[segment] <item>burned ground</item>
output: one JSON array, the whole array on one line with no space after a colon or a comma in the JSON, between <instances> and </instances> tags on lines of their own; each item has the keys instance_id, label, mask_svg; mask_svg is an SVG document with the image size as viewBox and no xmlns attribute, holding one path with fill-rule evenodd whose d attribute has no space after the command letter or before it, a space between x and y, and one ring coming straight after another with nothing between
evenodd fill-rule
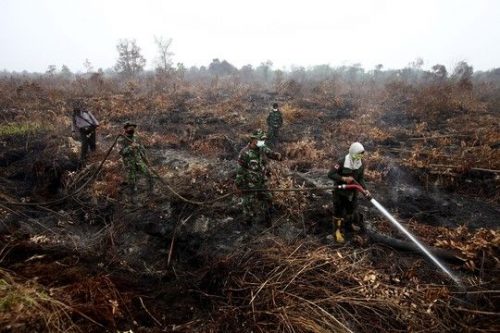
<instances>
[{"instance_id":1,"label":"burned ground","mask_svg":"<svg viewBox=\"0 0 500 333\"><path fill-rule=\"evenodd\" d=\"M1 113L5 124L0 125L0 240L0 332L64 331L203 332L278 332L493 331L498 330L499 197L498 113L468 99L451 103L436 114L417 90L380 93L370 98L351 93L331 98L316 90L293 95L288 92L254 88L196 89L187 85L181 91L153 94L108 92L82 98L102 122L97 134L99 148L85 168L78 169L78 143L69 136L69 113L63 91L51 94L38 85L35 93L12 94ZM271 188L315 187L332 185L325 174L355 139L364 143L367 150L367 181L373 196L428 245L450 251L456 260L447 263L463 282L465 289L457 287L418 254L378 244L364 234L341 248L325 239L331 231L331 193L322 191L274 193L276 210L271 227L243 224L239 200L234 194L210 203L234 190L235 160L252 129L264 127L268 106L279 100L286 121L277 150L287 156L283 162L271 162ZM158 180L154 193L141 192L138 206L130 205L124 192L123 173L116 148L98 169L121 126L122 120L136 120L154 169L175 193ZM368 202L361 199L361 210L366 221L377 230L396 239L404 239Z\"/></svg>"}]
</instances>

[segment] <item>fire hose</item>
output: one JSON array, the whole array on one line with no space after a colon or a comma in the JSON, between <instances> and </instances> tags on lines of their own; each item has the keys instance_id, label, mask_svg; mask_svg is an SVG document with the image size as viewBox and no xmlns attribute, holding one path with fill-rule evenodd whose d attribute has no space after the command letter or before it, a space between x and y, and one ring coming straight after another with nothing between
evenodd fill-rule
<instances>
[{"instance_id":1,"label":"fire hose","mask_svg":"<svg viewBox=\"0 0 500 333\"><path fill-rule=\"evenodd\" d=\"M106 160L107 160L118 141L119 137L124 137L121 133L115 137L115 138L112 144L106 153L104 158L101 160L99 165L95 171L91 175L83 184L73 191L59 198L50 201L40 202L24 202L2 201L0 202L7 205L16 206L45 206L62 203L65 200L74 196L83 190L87 186L97 177L103 166Z\"/></svg>"},{"instance_id":2,"label":"fire hose","mask_svg":"<svg viewBox=\"0 0 500 333\"><path fill-rule=\"evenodd\" d=\"M367 195L367 191L363 187L358 184L345 184L336 186L337 189L343 189L354 190L358 191L367 197L367 198L373 205L378 210L400 231L414 243L432 262L452 279L459 287L463 287L463 285L459 279L442 263L419 241L402 225L398 221L376 200L369 195Z\"/></svg>"},{"instance_id":3,"label":"fire hose","mask_svg":"<svg viewBox=\"0 0 500 333\"><path fill-rule=\"evenodd\" d=\"M394 225L406 236L437 266L445 273L459 286L463 286L460 280L456 277L422 244L405 228L375 199L371 197L365 189L360 184L348 184L333 186L293 188L280 188L258 189L245 189L238 191L233 191L225 194L212 200L206 201L194 201L184 197L172 188L157 172L147 165L148 169L157 177L164 186L178 198L188 203L199 205L206 205L226 198L232 195L240 193L257 192L262 192L266 191L273 192L294 192L311 191L341 189L355 190L365 195L370 202ZM38 206L55 204L60 203L69 198L82 191L92 180L96 178L120 137L125 137L122 135L117 135L98 167L92 174L80 187L68 194L60 198L51 201L43 202L0 202L7 205L22 206Z\"/></svg>"}]
</instances>

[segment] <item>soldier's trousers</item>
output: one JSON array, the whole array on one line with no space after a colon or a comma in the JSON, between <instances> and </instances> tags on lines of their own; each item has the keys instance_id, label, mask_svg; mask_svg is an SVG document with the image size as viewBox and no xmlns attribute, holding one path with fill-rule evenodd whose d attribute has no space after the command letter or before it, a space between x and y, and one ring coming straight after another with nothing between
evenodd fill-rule
<instances>
[{"instance_id":1,"label":"soldier's trousers","mask_svg":"<svg viewBox=\"0 0 500 333\"><path fill-rule=\"evenodd\" d=\"M274 145L277 142L279 134L279 127L277 127L269 126L267 135L268 137L268 142L270 145Z\"/></svg>"},{"instance_id":2,"label":"soldier's trousers","mask_svg":"<svg viewBox=\"0 0 500 333\"><path fill-rule=\"evenodd\" d=\"M95 128L80 128L81 148L81 158L80 156L81 161L85 161L87 157L89 149L91 151L95 151L96 149L96 133Z\"/></svg>"},{"instance_id":3,"label":"soldier's trousers","mask_svg":"<svg viewBox=\"0 0 500 333\"><path fill-rule=\"evenodd\" d=\"M245 193L243 197L243 212L249 223L256 221L264 221L269 218L270 210L272 206L272 194L269 192L252 192L248 193Z\"/></svg>"},{"instance_id":4,"label":"soldier's trousers","mask_svg":"<svg viewBox=\"0 0 500 333\"><path fill-rule=\"evenodd\" d=\"M145 176L148 183L149 189L151 192L153 189L153 178L150 172L147 167L143 161L128 160L124 162L127 172L127 181L130 188L132 192L132 194L136 194L137 190L137 184L139 176L141 175Z\"/></svg>"}]
</instances>

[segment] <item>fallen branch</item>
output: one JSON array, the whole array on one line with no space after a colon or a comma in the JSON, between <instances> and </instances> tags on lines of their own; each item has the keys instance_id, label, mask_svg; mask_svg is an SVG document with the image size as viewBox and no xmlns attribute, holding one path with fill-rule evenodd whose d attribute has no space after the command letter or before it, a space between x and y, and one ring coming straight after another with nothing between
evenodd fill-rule
<instances>
[{"instance_id":1,"label":"fallen branch","mask_svg":"<svg viewBox=\"0 0 500 333\"><path fill-rule=\"evenodd\" d=\"M191 215L186 218L187 219L182 220L180 224L176 226L174 230L172 235L172 239L170 244L168 257L167 260L167 266L170 266L171 258L173 252L175 236L178 229L180 227L186 223L192 216L193 215Z\"/></svg>"},{"instance_id":2,"label":"fallen branch","mask_svg":"<svg viewBox=\"0 0 500 333\"><path fill-rule=\"evenodd\" d=\"M464 169L463 167L451 165L435 164L431 164L428 166L435 168L457 169ZM496 174L500 173L500 170L490 169L481 168L477 168L473 167L474 168L466 168L466 170L477 171L493 173L497 173Z\"/></svg>"},{"instance_id":3,"label":"fallen branch","mask_svg":"<svg viewBox=\"0 0 500 333\"><path fill-rule=\"evenodd\" d=\"M420 250L415 244L405 241L394 238L380 233L373 228L373 226L365 222L364 224L366 232L371 240L377 243L383 244L395 249L406 251L415 252L420 252ZM464 261L459 255L459 254L453 251L439 248L426 246L427 249L434 255L442 259L450 262L463 263Z\"/></svg>"},{"instance_id":4,"label":"fallen branch","mask_svg":"<svg viewBox=\"0 0 500 333\"><path fill-rule=\"evenodd\" d=\"M139 296L139 298L141 305L146 312L158 325L158 326L162 326L162 324L149 312L144 303L141 296L140 298Z\"/></svg>"},{"instance_id":5,"label":"fallen branch","mask_svg":"<svg viewBox=\"0 0 500 333\"><path fill-rule=\"evenodd\" d=\"M419 137L409 138L409 140L426 140L443 138L458 137L470 137L473 135L461 134L451 134L447 135L440 135L428 137Z\"/></svg>"}]
</instances>

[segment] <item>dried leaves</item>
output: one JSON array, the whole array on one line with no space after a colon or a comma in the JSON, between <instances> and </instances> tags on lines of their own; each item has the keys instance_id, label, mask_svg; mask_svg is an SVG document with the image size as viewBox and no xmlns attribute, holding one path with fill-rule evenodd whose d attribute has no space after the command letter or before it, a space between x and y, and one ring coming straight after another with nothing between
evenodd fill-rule
<instances>
[{"instance_id":1,"label":"dried leaves","mask_svg":"<svg viewBox=\"0 0 500 333\"><path fill-rule=\"evenodd\" d=\"M216 263L206 275L212 286L209 298L218 310L212 317L212 330L234 332L245 327L247 331L314 332L359 332L416 331L421 330L439 332L452 331L460 327L466 327L471 319L460 318L449 287L431 284L432 276L427 276L428 281L423 281L415 277L409 280L403 274L372 267L370 249L353 251L349 248L335 249L313 243L303 242L288 244L277 238L260 239L250 249L240 251Z\"/></svg>"},{"instance_id":2,"label":"dried leaves","mask_svg":"<svg viewBox=\"0 0 500 333\"><path fill-rule=\"evenodd\" d=\"M436 246L460 251L465 261L465 267L470 270L474 271L482 269L494 269L498 270L500 267L500 230L486 229L482 228L475 231L469 231L466 227L462 226L452 230L442 227L438 229L440 234L434 244Z\"/></svg>"}]
</instances>

